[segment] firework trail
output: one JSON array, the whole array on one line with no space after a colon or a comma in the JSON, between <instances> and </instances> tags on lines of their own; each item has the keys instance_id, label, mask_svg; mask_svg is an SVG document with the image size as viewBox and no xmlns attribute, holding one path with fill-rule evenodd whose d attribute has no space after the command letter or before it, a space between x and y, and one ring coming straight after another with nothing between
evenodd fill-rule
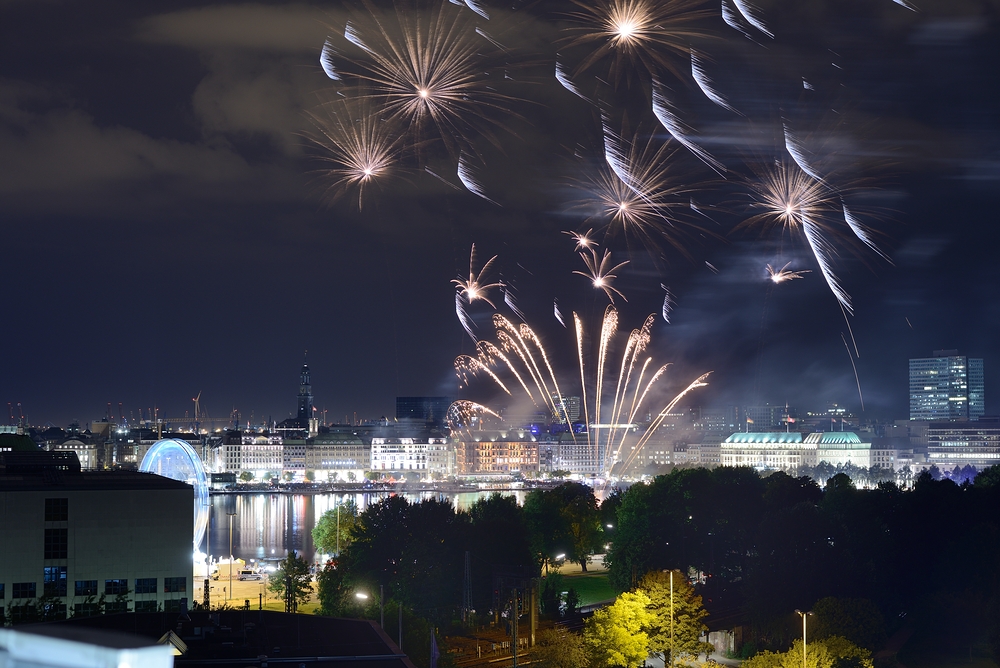
<instances>
[{"instance_id":1,"label":"firework trail","mask_svg":"<svg viewBox=\"0 0 1000 668\"><path fill-rule=\"evenodd\" d=\"M851 351L842 332L841 337L849 356L855 376L861 404L862 412L864 412L864 403L860 381L857 370L856 365L854 361L854 357L851 353Z\"/></svg>"},{"instance_id":2,"label":"firework trail","mask_svg":"<svg viewBox=\"0 0 1000 668\"><path fill-rule=\"evenodd\" d=\"M593 104L592 100L585 96L573 82L561 63L557 59L555 66L555 79L568 91L587 102Z\"/></svg>"},{"instance_id":3,"label":"firework trail","mask_svg":"<svg viewBox=\"0 0 1000 668\"><path fill-rule=\"evenodd\" d=\"M746 22L738 12L730 6L728 0L721 0L721 12L724 22L732 28L738 31L749 39L753 39L749 31L746 26Z\"/></svg>"},{"instance_id":4,"label":"firework trail","mask_svg":"<svg viewBox=\"0 0 1000 668\"><path fill-rule=\"evenodd\" d=\"M500 288L504 296L504 302L511 311L523 322L525 319L524 313L518 308L514 297L508 285L504 284Z\"/></svg>"},{"instance_id":5,"label":"firework trail","mask_svg":"<svg viewBox=\"0 0 1000 668\"><path fill-rule=\"evenodd\" d=\"M475 343L477 339L473 331L473 322L469 317L465 307L465 301L462 292L456 292L455 297L455 306L456 314L463 328Z\"/></svg>"},{"instance_id":6,"label":"firework trail","mask_svg":"<svg viewBox=\"0 0 1000 668\"><path fill-rule=\"evenodd\" d=\"M613 303L615 294L627 301L623 294L611 285L612 281L618 276L613 273L630 262L628 260L611 267L611 252L606 250L599 261L596 250L590 248L590 254L584 253L579 253L587 267L588 272L574 271L573 273L589 278L594 288L602 289Z\"/></svg>"},{"instance_id":7,"label":"firework trail","mask_svg":"<svg viewBox=\"0 0 1000 668\"><path fill-rule=\"evenodd\" d=\"M473 11L488 21L491 18L485 9L480 3L473 0L465 0L465 4Z\"/></svg>"},{"instance_id":8,"label":"firework trail","mask_svg":"<svg viewBox=\"0 0 1000 668\"><path fill-rule=\"evenodd\" d=\"M668 365L663 365L652 374L652 359L642 357L650 342L655 315L649 315L641 327L631 332L618 364L608 365L612 345L618 331L619 313L609 305L602 318L594 375L589 378L585 363L583 322L577 313L573 313L583 414L587 425L587 447L593 462L605 476L621 461L621 455L635 427L634 422L647 403L651 392L663 377ZM535 403L535 395L528 387L533 387L554 415L560 415L570 424L566 413L563 389L540 339L526 323L517 328L499 314L493 318L499 347L482 340L478 345L480 352L479 358L460 357L456 362L456 371L465 385L470 377L485 372L487 367L503 373L509 372L517 378L526 395ZM638 443L644 444L680 399L693 389L705 385L706 374L697 379L660 409L646 430L638 434ZM499 372L488 376L506 391L506 386L499 382ZM628 466L635 454L634 450L623 465ZM607 425L602 424L602 414L607 415ZM523 380L531 377L530 384ZM591 424L591 407L594 417Z\"/></svg>"},{"instance_id":9,"label":"firework trail","mask_svg":"<svg viewBox=\"0 0 1000 668\"><path fill-rule=\"evenodd\" d=\"M810 160L807 155L807 150L790 129L787 122L783 124L785 143L785 147L789 154L801 170L821 183L824 180L817 170L812 165Z\"/></svg>"},{"instance_id":10,"label":"firework trail","mask_svg":"<svg viewBox=\"0 0 1000 668\"><path fill-rule=\"evenodd\" d=\"M340 81L341 77L336 71L334 58L336 54L330 41L326 40L322 49L320 59L320 63L323 70L329 79L336 81Z\"/></svg>"},{"instance_id":11,"label":"firework trail","mask_svg":"<svg viewBox=\"0 0 1000 668\"><path fill-rule=\"evenodd\" d=\"M306 138L320 150L320 159L333 166L320 171L328 183L326 189L332 200L336 200L347 192L356 189L358 206L362 208L366 188L371 185L390 176L395 166L400 143L398 131L391 123L380 120L371 113L366 102L347 98L342 98L322 106L317 112L308 114L317 132L306 134Z\"/></svg>"},{"instance_id":12,"label":"firework trail","mask_svg":"<svg viewBox=\"0 0 1000 668\"><path fill-rule=\"evenodd\" d=\"M811 273L810 270L803 270L795 271L786 269L792 263L788 262L780 269L776 269L769 264L765 265L769 280L776 284L788 281L803 278L805 273Z\"/></svg>"},{"instance_id":13,"label":"firework trail","mask_svg":"<svg viewBox=\"0 0 1000 668\"><path fill-rule=\"evenodd\" d=\"M490 199L485 193L482 185L478 178L472 165L470 165L466 154L462 152L458 164L457 175L459 179L469 192L493 204L497 204L494 200Z\"/></svg>"},{"instance_id":14,"label":"firework trail","mask_svg":"<svg viewBox=\"0 0 1000 668\"><path fill-rule=\"evenodd\" d=\"M918 12L917 8L913 5L905 0L893 0L894 3L899 5L913 12Z\"/></svg>"},{"instance_id":15,"label":"firework trail","mask_svg":"<svg viewBox=\"0 0 1000 668\"><path fill-rule=\"evenodd\" d=\"M757 8L748 0L732 0L735 6L746 21L770 38L774 38L774 34L768 30L765 24L757 15Z\"/></svg>"},{"instance_id":16,"label":"firework trail","mask_svg":"<svg viewBox=\"0 0 1000 668\"><path fill-rule=\"evenodd\" d=\"M842 202L844 218L846 222L856 237L877 254L887 261L891 262L890 258L876 245L872 239L871 231L859 220L851 213L846 204Z\"/></svg>"},{"instance_id":17,"label":"firework trail","mask_svg":"<svg viewBox=\"0 0 1000 668\"><path fill-rule=\"evenodd\" d=\"M653 86L653 96L652 107L654 114L663 126L678 142L684 146L703 162L715 171L721 176L726 172L725 166L719 161L689 138L689 128L677 117L674 106L665 95L665 87L654 79Z\"/></svg>"},{"instance_id":18,"label":"firework trail","mask_svg":"<svg viewBox=\"0 0 1000 668\"><path fill-rule=\"evenodd\" d=\"M661 315L666 324L670 324L670 315L675 304L674 299L669 287L661 283L661 287L665 292L664 298L661 310Z\"/></svg>"},{"instance_id":19,"label":"firework trail","mask_svg":"<svg viewBox=\"0 0 1000 668\"><path fill-rule=\"evenodd\" d=\"M477 299L481 299L495 309L495 305L487 298L487 290L496 287L502 287L502 283L483 283L484 276L497 256L495 255L488 260L477 275L474 268L475 258L475 244L473 244L470 256L470 268L468 278L464 280L460 279L452 279L452 283L456 285L460 294L470 304Z\"/></svg>"},{"instance_id":20,"label":"firework trail","mask_svg":"<svg viewBox=\"0 0 1000 668\"><path fill-rule=\"evenodd\" d=\"M713 102L719 106L732 112L742 116L740 112L730 105L728 101L714 88L712 80L705 71L698 53L694 48L691 48L690 55L692 76L698 86L706 96Z\"/></svg>"},{"instance_id":21,"label":"firework trail","mask_svg":"<svg viewBox=\"0 0 1000 668\"><path fill-rule=\"evenodd\" d=\"M554 316L559 323L565 328L567 326L558 305L558 301L556 298L553 303Z\"/></svg>"}]
</instances>

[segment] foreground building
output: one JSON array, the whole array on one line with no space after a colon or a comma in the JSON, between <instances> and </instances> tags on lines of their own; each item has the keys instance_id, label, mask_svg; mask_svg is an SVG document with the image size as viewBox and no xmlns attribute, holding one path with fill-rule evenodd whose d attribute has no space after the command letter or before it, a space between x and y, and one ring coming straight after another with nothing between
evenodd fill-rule
<instances>
[{"instance_id":1,"label":"foreground building","mask_svg":"<svg viewBox=\"0 0 1000 668\"><path fill-rule=\"evenodd\" d=\"M11 616L13 622L66 617L69 612L80 616L104 612L182 610L191 602L192 578L193 489L190 485L151 474L130 471L82 472L74 452L0 452L0 526L4 527L0 548L0 602Z\"/></svg>"},{"instance_id":2,"label":"foreground building","mask_svg":"<svg viewBox=\"0 0 1000 668\"><path fill-rule=\"evenodd\" d=\"M756 433L739 432L731 435L721 443L719 451L719 463L723 466L748 466L761 470L794 470L804 467L811 467L824 462L835 467L853 466L867 468L877 465L887 468L896 468L896 451L890 448L875 448L871 442L863 441L855 432L819 432L804 434L800 432L778 432Z\"/></svg>"}]
</instances>

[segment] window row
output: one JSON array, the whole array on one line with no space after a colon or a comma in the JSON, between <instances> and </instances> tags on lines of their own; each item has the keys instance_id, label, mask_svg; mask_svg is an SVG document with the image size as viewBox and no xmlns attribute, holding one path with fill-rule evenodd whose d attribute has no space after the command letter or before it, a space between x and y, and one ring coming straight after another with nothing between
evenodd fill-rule
<instances>
[{"instance_id":1,"label":"window row","mask_svg":"<svg viewBox=\"0 0 1000 668\"><path fill-rule=\"evenodd\" d=\"M119 579L108 579L104 581L103 593L107 596L118 596L130 594L157 594L157 578L136 578L134 592L128 589L128 578ZM45 596L67 597L67 566L46 566L43 571L43 592ZM12 599L33 599L37 597L37 582L32 582L12 583L11 593ZM98 580L77 580L74 584L74 597L98 596ZM186 577L165 577L163 588L163 593L186 593ZM0 600L4 600L6 594L5 583L0 583Z\"/></svg>"}]
</instances>

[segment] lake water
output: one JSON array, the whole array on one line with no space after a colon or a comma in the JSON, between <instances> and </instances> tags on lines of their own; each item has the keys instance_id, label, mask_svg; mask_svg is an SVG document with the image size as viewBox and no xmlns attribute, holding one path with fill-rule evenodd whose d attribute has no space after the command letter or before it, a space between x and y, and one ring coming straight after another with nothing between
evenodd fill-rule
<instances>
[{"instance_id":1,"label":"lake water","mask_svg":"<svg viewBox=\"0 0 1000 668\"><path fill-rule=\"evenodd\" d=\"M352 498L361 511L394 492L379 491L365 493L293 494L249 493L213 496L207 544L202 546L202 550L216 559L229 554L230 529L230 513L232 513L232 555L248 562L268 557L284 557L290 549L295 551L311 562L316 554L311 532L323 513ZM458 509L466 509L477 500L489 495L493 491L450 493L430 491L398 494L413 503L427 498L449 501ZM521 490L500 491L501 494L515 496L519 503L523 503L526 492Z\"/></svg>"}]
</instances>

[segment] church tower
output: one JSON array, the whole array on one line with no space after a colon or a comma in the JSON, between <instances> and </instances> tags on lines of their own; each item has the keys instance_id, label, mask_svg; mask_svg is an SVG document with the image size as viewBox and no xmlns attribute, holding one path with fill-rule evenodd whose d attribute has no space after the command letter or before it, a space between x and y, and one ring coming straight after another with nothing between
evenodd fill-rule
<instances>
[{"instance_id":1,"label":"church tower","mask_svg":"<svg viewBox=\"0 0 1000 668\"><path fill-rule=\"evenodd\" d=\"M298 395L298 405L297 420L304 429L308 425L310 420L313 416L313 395L311 390L309 365L303 362L300 375L300 385Z\"/></svg>"}]
</instances>

